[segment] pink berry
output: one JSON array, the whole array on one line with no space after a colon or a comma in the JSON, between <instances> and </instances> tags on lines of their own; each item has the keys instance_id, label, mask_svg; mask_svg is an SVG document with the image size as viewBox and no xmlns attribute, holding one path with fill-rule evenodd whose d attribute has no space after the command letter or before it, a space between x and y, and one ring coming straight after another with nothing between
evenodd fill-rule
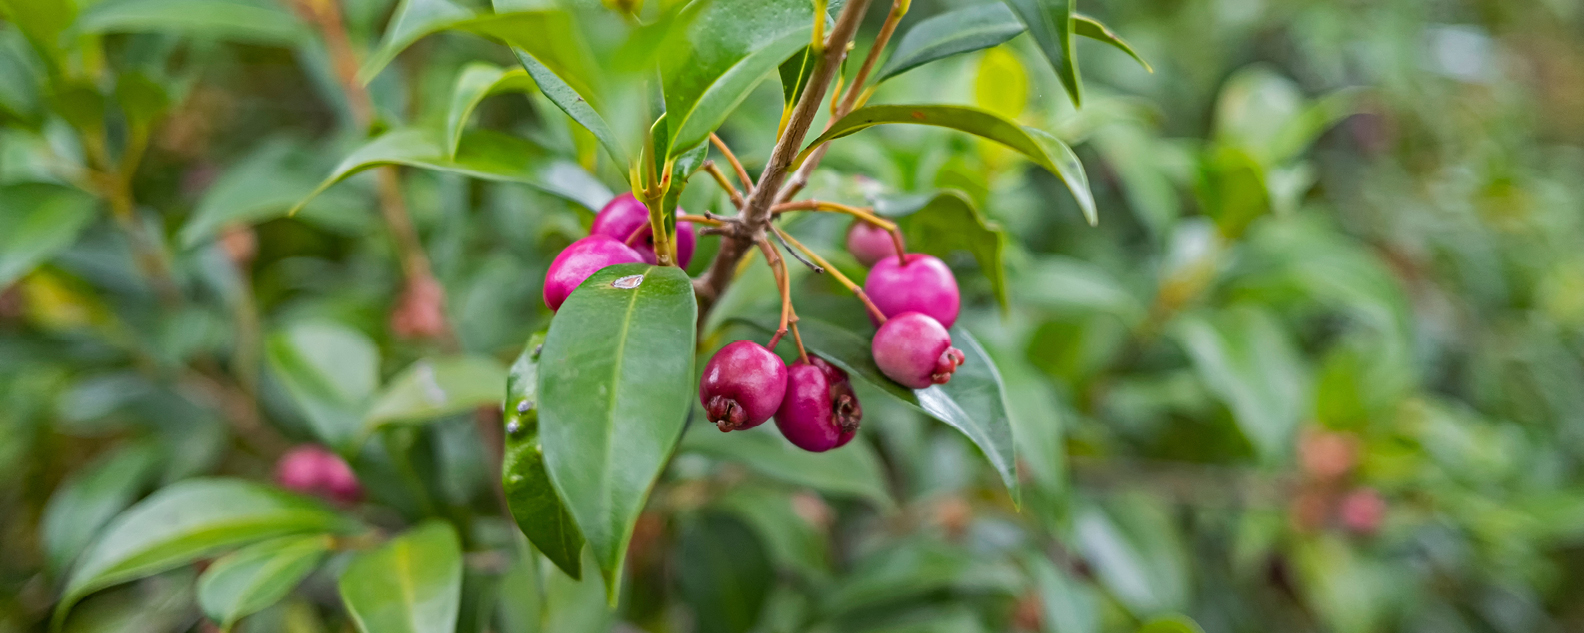
<instances>
[{"instance_id":1,"label":"pink berry","mask_svg":"<svg viewBox=\"0 0 1584 633\"><path fill-rule=\"evenodd\" d=\"M844 372L815 357L809 363L795 362L788 370L786 394L775 416L776 426L790 442L803 449L813 452L823 452L846 444L854 436L863 413Z\"/></svg>"},{"instance_id":2,"label":"pink berry","mask_svg":"<svg viewBox=\"0 0 1584 633\"><path fill-rule=\"evenodd\" d=\"M905 312L889 318L879 329L872 341L872 352L874 360L884 374L906 387L917 389L948 382L958 366L966 360L963 351L951 346L951 338L945 327L930 316L916 312Z\"/></svg>"},{"instance_id":3,"label":"pink berry","mask_svg":"<svg viewBox=\"0 0 1584 633\"><path fill-rule=\"evenodd\" d=\"M704 405L707 418L723 432L756 427L771 418L782 404L787 382L787 369L781 359L764 347L753 341L739 340L728 344L719 350L706 364L699 386L700 402Z\"/></svg>"},{"instance_id":4,"label":"pink berry","mask_svg":"<svg viewBox=\"0 0 1584 633\"><path fill-rule=\"evenodd\" d=\"M596 234L577 240L556 256L547 273L543 291L544 302L553 310L557 310L570 294L589 276L601 269L611 265L627 263L638 263L643 261L637 252L609 236Z\"/></svg>"},{"instance_id":5,"label":"pink berry","mask_svg":"<svg viewBox=\"0 0 1584 633\"><path fill-rule=\"evenodd\" d=\"M897 248L890 233L881 227L858 219L851 224L846 236L846 246L850 253L865 267L871 267L885 257L893 257L897 255Z\"/></svg>"},{"instance_id":6,"label":"pink berry","mask_svg":"<svg viewBox=\"0 0 1584 633\"><path fill-rule=\"evenodd\" d=\"M648 234L649 219L647 207L629 192L615 198L598 212L590 230L591 234L602 234L626 243L636 232L643 231L646 235L632 245L646 263L655 264L653 236ZM691 223L679 222L677 228L677 257L679 265L685 268L691 260L697 241L696 232Z\"/></svg>"},{"instance_id":7,"label":"pink berry","mask_svg":"<svg viewBox=\"0 0 1584 633\"><path fill-rule=\"evenodd\" d=\"M958 316L960 305L959 290L953 274L943 261L933 256L918 253L905 255L905 264L899 264L897 257L884 257L874 265L864 285L864 290L874 304L889 318L907 312L918 312L932 317L945 328L950 328Z\"/></svg>"},{"instance_id":8,"label":"pink berry","mask_svg":"<svg viewBox=\"0 0 1584 633\"><path fill-rule=\"evenodd\" d=\"M292 491L315 495L345 504L354 503L362 498L362 488L350 466L336 454L322 447L314 445L304 445L292 449L279 459L276 466L275 479L278 485Z\"/></svg>"},{"instance_id":9,"label":"pink berry","mask_svg":"<svg viewBox=\"0 0 1584 633\"><path fill-rule=\"evenodd\" d=\"M1355 534L1368 535L1375 533L1383 522L1387 507L1386 501L1375 490L1368 488L1360 488L1349 493L1342 499L1337 510L1339 518L1344 527Z\"/></svg>"}]
</instances>

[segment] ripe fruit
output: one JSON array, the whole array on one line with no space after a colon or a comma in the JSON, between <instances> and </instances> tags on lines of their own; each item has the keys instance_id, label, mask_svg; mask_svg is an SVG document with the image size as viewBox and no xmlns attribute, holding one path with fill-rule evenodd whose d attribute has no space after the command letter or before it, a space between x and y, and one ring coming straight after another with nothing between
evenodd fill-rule
<instances>
[{"instance_id":1,"label":"ripe fruit","mask_svg":"<svg viewBox=\"0 0 1584 633\"><path fill-rule=\"evenodd\" d=\"M723 432L758 426L774 415L782 403L787 383L787 369L781 359L764 347L753 341L739 340L726 345L710 358L704 369L699 388L700 402L704 405L707 418Z\"/></svg>"},{"instance_id":2,"label":"ripe fruit","mask_svg":"<svg viewBox=\"0 0 1584 633\"><path fill-rule=\"evenodd\" d=\"M885 257L897 255L897 248L890 233L881 227L862 220L855 220L846 234L846 246L850 253L865 267L871 267Z\"/></svg>"},{"instance_id":3,"label":"ripe fruit","mask_svg":"<svg viewBox=\"0 0 1584 633\"><path fill-rule=\"evenodd\" d=\"M880 328L872 340L872 353L876 363L885 375L907 387L917 389L948 382L957 367L966 360L961 350L951 346L951 336L940 323L930 316L916 312L904 312L888 319Z\"/></svg>"},{"instance_id":4,"label":"ripe fruit","mask_svg":"<svg viewBox=\"0 0 1584 633\"><path fill-rule=\"evenodd\" d=\"M1379 529L1387 510L1387 502L1372 488L1360 488L1349 493L1342 499L1337 509L1338 517L1345 528L1356 535L1367 536L1373 534Z\"/></svg>"},{"instance_id":5,"label":"ripe fruit","mask_svg":"<svg viewBox=\"0 0 1584 633\"><path fill-rule=\"evenodd\" d=\"M798 361L788 368L786 392L775 418L777 427L787 439L800 448L813 452L822 452L845 445L855 434L862 415L862 411L845 373L814 356L809 363Z\"/></svg>"},{"instance_id":6,"label":"ripe fruit","mask_svg":"<svg viewBox=\"0 0 1584 633\"><path fill-rule=\"evenodd\" d=\"M607 266L626 263L640 263L642 259L639 254L619 241L605 235L595 234L581 239L571 244L554 259L547 273L543 291L544 301L553 310L557 310L565 300L588 276Z\"/></svg>"},{"instance_id":7,"label":"ripe fruit","mask_svg":"<svg viewBox=\"0 0 1584 633\"><path fill-rule=\"evenodd\" d=\"M960 305L960 295L954 276L944 262L933 256L914 253L905 256L905 263L899 264L897 257L884 257L875 264L864 285L864 291L886 317L893 317L906 312L917 312L932 317L944 328L950 328L958 316Z\"/></svg>"},{"instance_id":8,"label":"ripe fruit","mask_svg":"<svg viewBox=\"0 0 1584 633\"><path fill-rule=\"evenodd\" d=\"M286 489L318 496L345 504L354 503L362 497L362 488L350 466L335 453L316 445L304 445L292 449L282 456L276 464L275 479L278 484Z\"/></svg>"},{"instance_id":9,"label":"ripe fruit","mask_svg":"<svg viewBox=\"0 0 1584 633\"><path fill-rule=\"evenodd\" d=\"M636 199L630 192L615 198L599 211L590 230L591 234L606 235L624 243L636 232L647 227L649 223L648 211L644 204ZM691 260L697 241L695 230L691 223L679 222L677 226L677 237L676 252L679 265L685 268ZM655 264L653 235L648 235L632 246L645 263Z\"/></svg>"}]
</instances>

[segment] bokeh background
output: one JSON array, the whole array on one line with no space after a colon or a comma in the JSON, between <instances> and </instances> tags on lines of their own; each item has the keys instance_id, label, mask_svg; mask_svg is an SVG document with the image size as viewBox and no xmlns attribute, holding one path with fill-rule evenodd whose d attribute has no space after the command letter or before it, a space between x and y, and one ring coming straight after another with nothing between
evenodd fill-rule
<instances>
[{"instance_id":1,"label":"bokeh background","mask_svg":"<svg viewBox=\"0 0 1584 633\"><path fill-rule=\"evenodd\" d=\"M369 494L352 512L391 531L430 515L461 525L469 554L461 631L1131 631L1160 614L1184 613L1206 631L1471 632L1584 631L1584 5L1570 0L1116 0L1079 4L1130 41L1155 72L1100 42L1080 41L1086 104L1077 111L1027 36L903 75L881 87L874 102L974 104L1056 133L1079 150L1102 215L1091 229L1060 182L1002 148L941 130L888 126L834 144L812 195L860 204L865 196L958 189L1002 237L1007 302L1002 306L982 260L964 249L949 257L965 289L965 324L990 350L1006 383L1025 487L1020 511L975 447L954 430L864 391L864 432L841 461L811 462L758 439L688 435L639 524L622 607L608 611L598 579L576 582L513 552L513 525L494 510L487 432L468 411L396 430L350 457ZM289 446L321 441L280 346L338 344L375 350L377 386L419 358L455 349L507 363L550 318L538 295L549 259L587 229L590 211L525 186L405 168L397 191L444 299L443 309L411 297L409 261L384 218L380 178L369 172L334 187L294 218L283 214L374 130L444 122L459 71L469 62L515 63L503 46L457 33L424 39L373 81L362 104L337 79L336 45L365 56L386 28L393 1L340 1L346 42L315 36L303 7L264 2L292 33L259 22L213 31L178 22L104 19L97 2L76 0L91 21L58 66L33 47L15 18L56 0L5 0L0 36L0 631L43 631L73 558L122 509L173 481L213 474L268 482L275 459ZM210 631L193 599L196 565L93 595L67 623L70 630ZM541 97L506 94L482 102L476 122L580 162L616 192L622 176ZM284 600L241 623L249 631L352 631L335 592L336 556ZM754 172L774 139L783 97L771 78L721 131ZM862 327L859 306L826 278L799 274L800 313ZM723 303L704 345L750 334L727 317L774 314L766 274ZM839 246L845 221L809 217L792 228L855 275L863 273ZM696 183L682 200L689 210L731 208L711 182ZM916 0L900 33L957 3ZM922 226L916 239L952 252L953 237ZM859 42L870 42L886 7L877 2ZM332 360L323 384L352 390Z\"/></svg>"}]
</instances>

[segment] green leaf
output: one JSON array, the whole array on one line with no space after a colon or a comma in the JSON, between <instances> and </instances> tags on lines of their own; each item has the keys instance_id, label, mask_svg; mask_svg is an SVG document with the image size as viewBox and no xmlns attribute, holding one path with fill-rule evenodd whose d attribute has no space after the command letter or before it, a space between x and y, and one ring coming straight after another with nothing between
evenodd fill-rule
<instances>
[{"instance_id":1,"label":"green leaf","mask_svg":"<svg viewBox=\"0 0 1584 633\"><path fill-rule=\"evenodd\" d=\"M981 55L974 79L974 104L1009 120L1015 120L1026 109L1029 93L1029 82L1027 70L1017 56L1005 48L992 48Z\"/></svg>"},{"instance_id":2,"label":"green leaf","mask_svg":"<svg viewBox=\"0 0 1584 633\"><path fill-rule=\"evenodd\" d=\"M218 559L211 564L198 579L198 602L208 617L219 624L223 630L229 630L242 618L262 610L281 600L315 569L332 546L332 537L326 534L306 537L285 537L253 544Z\"/></svg>"},{"instance_id":3,"label":"green leaf","mask_svg":"<svg viewBox=\"0 0 1584 633\"><path fill-rule=\"evenodd\" d=\"M1204 633L1203 629L1192 620L1186 616L1178 614L1171 614L1154 618L1144 624L1138 629L1137 633Z\"/></svg>"},{"instance_id":4,"label":"green leaf","mask_svg":"<svg viewBox=\"0 0 1584 633\"><path fill-rule=\"evenodd\" d=\"M424 422L465 412L498 402L498 386L506 375L506 370L492 357L477 355L461 355L419 360L387 383L371 405L365 420L370 429L389 424Z\"/></svg>"},{"instance_id":5,"label":"green leaf","mask_svg":"<svg viewBox=\"0 0 1584 633\"><path fill-rule=\"evenodd\" d=\"M309 31L282 3L265 0L107 0L91 5L76 21L73 28L84 33L174 33L196 37L204 37L266 45L290 46L304 40Z\"/></svg>"},{"instance_id":6,"label":"green leaf","mask_svg":"<svg viewBox=\"0 0 1584 633\"><path fill-rule=\"evenodd\" d=\"M134 444L75 473L52 494L44 510L39 530L48 567L54 576L60 577L107 523L133 502L158 473L159 455L152 447L144 444Z\"/></svg>"},{"instance_id":7,"label":"green leaf","mask_svg":"<svg viewBox=\"0 0 1584 633\"><path fill-rule=\"evenodd\" d=\"M79 235L95 218L97 207L95 199L82 191L40 183L21 183L0 188L0 288L5 288L51 257L73 244Z\"/></svg>"},{"instance_id":8,"label":"green leaf","mask_svg":"<svg viewBox=\"0 0 1584 633\"><path fill-rule=\"evenodd\" d=\"M752 530L734 518L724 515L708 513L687 525L681 533L676 571L678 587L683 602L691 608L697 619L699 633L746 633L757 623L775 579L774 572L764 548Z\"/></svg>"},{"instance_id":9,"label":"green leaf","mask_svg":"<svg viewBox=\"0 0 1584 633\"><path fill-rule=\"evenodd\" d=\"M980 449L1002 479L1016 503L1019 498L1020 490L1015 467L1015 447L1000 374L984 349L970 333L957 324L950 329L953 345L963 350L966 360L946 385L933 385L924 389L910 390L884 376L872 358L870 340L826 322L806 318L798 321L806 349L848 372L850 376L868 383L885 393L959 430ZM775 328L765 324L748 322L768 334Z\"/></svg>"},{"instance_id":10,"label":"green leaf","mask_svg":"<svg viewBox=\"0 0 1584 633\"><path fill-rule=\"evenodd\" d=\"M1073 194L1091 225L1098 222L1093 199L1083 167L1069 146L1058 139L1037 129L1021 126L990 112L971 107L942 105L875 105L857 109L830 125L824 133L808 144L796 158L793 167L800 165L814 149L825 142L851 135L877 125L899 123L927 125L948 128L980 136L1005 145L1023 154L1062 180Z\"/></svg>"},{"instance_id":11,"label":"green leaf","mask_svg":"<svg viewBox=\"0 0 1584 633\"><path fill-rule=\"evenodd\" d=\"M376 550L361 554L349 564L338 583L342 599L357 628L364 633L434 633L454 631L459 614L463 571L461 546L456 533L448 523L432 520L415 527Z\"/></svg>"},{"instance_id":12,"label":"green leaf","mask_svg":"<svg viewBox=\"0 0 1584 633\"><path fill-rule=\"evenodd\" d=\"M191 248L214 236L229 224L248 224L283 216L318 183L318 175L292 165L289 160L296 149L292 143L274 142L263 145L229 168L206 189L196 205L191 217L178 234L180 245ZM368 206L363 197L343 188L317 197L303 207L300 218L338 226L349 225L347 211Z\"/></svg>"},{"instance_id":13,"label":"green leaf","mask_svg":"<svg viewBox=\"0 0 1584 633\"><path fill-rule=\"evenodd\" d=\"M874 206L878 214L896 219L905 234L910 249L943 257L957 250L965 250L973 255L982 272L990 282L992 290L1003 310L1009 309L1009 295L1004 260L1006 234L999 224L987 220L963 193L956 191L940 191L935 194L876 200Z\"/></svg>"},{"instance_id":14,"label":"green leaf","mask_svg":"<svg viewBox=\"0 0 1584 633\"><path fill-rule=\"evenodd\" d=\"M671 148L687 149L705 140L748 95L758 84L811 39L814 16L811 3L806 0L761 0L756 2L720 2L698 3L699 15L691 18L686 37L675 50L668 51L661 67L667 116L671 119Z\"/></svg>"},{"instance_id":15,"label":"green leaf","mask_svg":"<svg viewBox=\"0 0 1584 633\"><path fill-rule=\"evenodd\" d=\"M1272 202L1264 168L1257 158L1241 147L1217 144L1204 152L1196 184L1196 192L1201 208L1213 218L1222 235L1230 239L1240 237L1254 220L1272 210Z\"/></svg>"},{"instance_id":16,"label":"green leaf","mask_svg":"<svg viewBox=\"0 0 1584 633\"><path fill-rule=\"evenodd\" d=\"M447 111L445 145L447 158L454 159L461 140L463 131L475 108L488 96L509 92L531 93L537 86L524 69L507 69L484 62L474 62L463 68L453 89L450 105Z\"/></svg>"},{"instance_id":17,"label":"green leaf","mask_svg":"<svg viewBox=\"0 0 1584 633\"><path fill-rule=\"evenodd\" d=\"M1076 541L1099 583L1136 617L1185 608L1189 599L1191 577L1186 544L1178 533L1169 507L1158 499L1136 494L1119 497L1105 511L1091 507L1078 516L1075 526Z\"/></svg>"},{"instance_id":18,"label":"green leaf","mask_svg":"<svg viewBox=\"0 0 1584 633\"><path fill-rule=\"evenodd\" d=\"M580 93L568 83L528 52L519 48L512 48L520 63L546 97L577 123L594 135L617 165L624 168L632 163L624 144L600 114L589 102L588 95Z\"/></svg>"},{"instance_id":19,"label":"green leaf","mask_svg":"<svg viewBox=\"0 0 1584 633\"><path fill-rule=\"evenodd\" d=\"M78 561L54 614L58 625L73 604L98 589L172 569L223 549L273 537L312 532L348 532L357 528L356 523L310 500L263 485L232 479L191 479L168 486L118 516Z\"/></svg>"},{"instance_id":20,"label":"green leaf","mask_svg":"<svg viewBox=\"0 0 1584 633\"><path fill-rule=\"evenodd\" d=\"M875 550L854 563L852 571L839 582L825 589L822 608L829 613L840 613L945 589L952 589L976 593L999 592L1009 595L1022 591L1022 580L1013 568L997 559L976 554L965 548L948 544L932 538L916 536Z\"/></svg>"},{"instance_id":21,"label":"green leaf","mask_svg":"<svg viewBox=\"0 0 1584 633\"><path fill-rule=\"evenodd\" d=\"M42 57L53 65L61 65L65 55L61 34L71 25L77 14L78 4L75 0L44 1L30 0L0 0L0 14L8 22L17 26Z\"/></svg>"},{"instance_id":22,"label":"green leaf","mask_svg":"<svg viewBox=\"0 0 1584 633\"><path fill-rule=\"evenodd\" d=\"M830 553L827 545L824 525L817 525L797 513L795 493L762 485L738 485L712 503L711 507L732 514L742 520L757 532L777 566L784 569L796 569L810 582L822 582L830 577ZM853 471L855 477L866 476ZM688 440L684 438L684 451Z\"/></svg>"},{"instance_id":23,"label":"green leaf","mask_svg":"<svg viewBox=\"0 0 1584 633\"><path fill-rule=\"evenodd\" d=\"M1082 88L1074 49L1075 9L1076 0L1004 0L1026 26L1039 48L1050 62L1058 77L1062 82L1075 107L1082 107Z\"/></svg>"},{"instance_id":24,"label":"green leaf","mask_svg":"<svg viewBox=\"0 0 1584 633\"><path fill-rule=\"evenodd\" d=\"M339 450L350 450L352 443L361 432L368 401L378 387L379 351L372 341L354 329L330 321L305 321L292 324L270 336L266 344L266 355L270 367L321 439Z\"/></svg>"},{"instance_id":25,"label":"green leaf","mask_svg":"<svg viewBox=\"0 0 1584 633\"><path fill-rule=\"evenodd\" d=\"M1047 556L1039 555L1027 555L1024 564L1032 577L1043 612L1043 631L1051 633L1100 633L1099 599L1094 589L1060 567Z\"/></svg>"},{"instance_id":26,"label":"green leaf","mask_svg":"<svg viewBox=\"0 0 1584 633\"><path fill-rule=\"evenodd\" d=\"M697 309L690 280L680 268L627 264L608 267L592 275L572 294L553 319L541 354L539 379L541 435L547 469L561 498L566 501L604 574L608 595L614 605L619 586L619 573L636 520L650 490L677 443L694 398L693 384Z\"/></svg>"},{"instance_id":27,"label":"green leaf","mask_svg":"<svg viewBox=\"0 0 1584 633\"><path fill-rule=\"evenodd\" d=\"M505 447L502 475L503 486L512 515L521 530L538 550L574 579L581 579L581 557L584 541L573 518L557 493L546 470L539 431L538 364L545 335L542 331L531 336L523 352L513 364L507 377L504 421L505 425Z\"/></svg>"},{"instance_id":28,"label":"green leaf","mask_svg":"<svg viewBox=\"0 0 1584 633\"><path fill-rule=\"evenodd\" d=\"M802 50L794 54L779 65L778 72L782 87L783 97L783 106L786 110L790 110L800 98L805 89L817 63L817 58L813 55L811 47L805 46Z\"/></svg>"},{"instance_id":29,"label":"green leaf","mask_svg":"<svg viewBox=\"0 0 1584 633\"><path fill-rule=\"evenodd\" d=\"M1124 40L1108 27L1096 19L1085 15L1075 13L1073 17L1075 34L1106 43L1126 53L1141 65L1147 72L1154 73L1153 68Z\"/></svg>"},{"instance_id":30,"label":"green leaf","mask_svg":"<svg viewBox=\"0 0 1584 633\"><path fill-rule=\"evenodd\" d=\"M879 459L865 442L853 442L841 449L820 453L813 453L799 449L786 440L770 425L742 432L722 433L708 425L696 424L684 436L680 450L739 463L772 478L800 486L806 486L830 495L861 498L887 510L895 506L886 488L886 477Z\"/></svg>"},{"instance_id":31,"label":"green leaf","mask_svg":"<svg viewBox=\"0 0 1584 633\"><path fill-rule=\"evenodd\" d=\"M1094 264L1069 257L1049 256L1041 258L1019 276L1020 286L1019 303L1062 313L1083 315L1097 313L1114 315L1131 325L1146 317L1147 311L1143 303L1109 272Z\"/></svg>"},{"instance_id":32,"label":"green leaf","mask_svg":"<svg viewBox=\"0 0 1584 633\"><path fill-rule=\"evenodd\" d=\"M368 83L404 49L426 36L443 31L462 31L497 40L527 52L553 70L561 77L568 77L578 91L588 94L592 88L585 81L592 76L570 15L561 10L545 9L478 15L448 0L403 0L379 45L360 69L356 77L359 82Z\"/></svg>"},{"instance_id":33,"label":"green leaf","mask_svg":"<svg viewBox=\"0 0 1584 633\"><path fill-rule=\"evenodd\" d=\"M1025 30L1025 25L1003 4L981 4L939 14L918 22L898 41L892 54L877 76L877 83L931 62L955 55L993 47L1009 40Z\"/></svg>"},{"instance_id":34,"label":"green leaf","mask_svg":"<svg viewBox=\"0 0 1584 633\"><path fill-rule=\"evenodd\" d=\"M369 142L344 159L320 185L297 203L288 213L294 213L331 186L361 171L384 165L402 165L452 173L488 180L522 183L581 205L596 211L614 196L609 189L581 168L569 162L550 159L542 149L528 141L498 132L477 130L465 133L454 159L448 159L439 135L423 129L403 129L390 132Z\"/></svg>"},{"instance_id":35,"label":"green leaf","mask_svg":"<svg viewBox=\"0 0 1584 633\"><path fill-rule=\"evenodd\" d=\"M1289 456L1297 428L1303 416L1310 412L1308 374L1299 351L1279 321L1266 309L1247 306L1229 308L1211 320L1197 315L1184 315L1173 326L1172 333L1191 358L1196 371L1207 387L1228 406L1238 427L1264 461L1276 464Z\"/></svg>"}]
</instances>

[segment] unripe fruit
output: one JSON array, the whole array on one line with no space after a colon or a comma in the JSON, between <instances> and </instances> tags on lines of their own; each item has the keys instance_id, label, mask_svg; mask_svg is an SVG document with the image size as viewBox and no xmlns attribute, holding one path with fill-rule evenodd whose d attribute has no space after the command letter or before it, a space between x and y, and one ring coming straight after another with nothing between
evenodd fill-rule
<instances>
[{"instance_id":1,"label":"unripe fruit","mask_svg":"<svg viewBox=\"0 0 1584 633\"><path fill-rule=\"evenodd\" d=\"M850 253L865 267L871 267L885 257L895 257L897 253L897 245L893 240L890 232L878 226L862 220L855 220L846 234L846 246Z\"/></svg>"},{"instance_id":2,"label":"unripe fruit","mask_svg":"<svg viewBox=\"0 0 1584 633\"><path fill-rule=\"evenodd\" d=\"M950 334L939 322L927 315L916 312L905 312L889 319L879 329L872 341L872 353L877 365L885 375L907 387L917 389L948 382L958 366L966 360L963 351L951 346Z\"/></svg>"},{"instance_id":3,"label":"unripe fruit","mask_svg":"<svg viewBox=\"0 0 1584 633\"><path fill-rule=\"evenodd\" d=\"M905 256L905 263L899 263L897 257L884 257L875 264L864 284L864 290L876 307L889 318L907 312L917 312L931 317L948 329L954 324L959 312L960 298L958 287L953 274L943 261L933 256L914 253Z\"/></svg>"},{"instance_id":4,"label":"unripe fruit","mask_svg":"<svg viewBox=\"0 0 1584 633\"><path fill-rule=\"evenodd\" d=\"M318 496L345 504L353 503L362 498L362 488L350 466L335 453L316 445L307 445L293 448L281 457L276 464L275 479L278 485L289 490Z\"/></svg>"},{"instance_id":5,"label":"unripe fruit","mask_svg":"<svg viewBox=\"0 0 1584 633\"><path fill-rule=\"evenodd\" d=\"M787 369L781 359L764 347L753 341L739 340L726 345L710 358L704 369L699 388L700 402L704 405L707 419L724 432L758 426L774 415L782 404L787 384Z\"/></svg>"},{"instance_id":6,"label":"unripe fruit","mask_svg":"<svg viewBox=\"0 0 1584 633\"><path fill-rule=\"evenodd\" d=\"M811 357L810 363L798 361L788 368L786 392L775 418L777 427L789 441L800 448L813 452L822 452L845 445L855 434L862 415L862 411L845 373L827 364L821 359Z\"/></svg>"},{"instance_id":7,"label":"unripe fruit","mask_svg":"<svg viewBox=\"0 0 1584 633\"><path fill-rule=\"evenodd\" d=\"M624 243L636 232L646 228L649 224L648 209L629 192L615 198L598 212L590 230L591 234L606 235ZM676 254L679 266L686 267L690 262L697 242L696 231L690 222L679 222L677 226ZM633 245L634 250L639 253L645 263L656 264L653 236L648 234Z\"/></svg>"},{"instance_id":8,"label":"unripe fruit","mask_svg":"<svg viewBox=\"0 0 1584 633\"><path fill-rule=\"evenodd\" d=\"M548 270L543 291L545 305L556 311L566 299L588 276L607 266L626 263L640 263L642 259L637 252L609 236L596 234L577 240L557 255Z\"/></svg>"}]
</instances>

